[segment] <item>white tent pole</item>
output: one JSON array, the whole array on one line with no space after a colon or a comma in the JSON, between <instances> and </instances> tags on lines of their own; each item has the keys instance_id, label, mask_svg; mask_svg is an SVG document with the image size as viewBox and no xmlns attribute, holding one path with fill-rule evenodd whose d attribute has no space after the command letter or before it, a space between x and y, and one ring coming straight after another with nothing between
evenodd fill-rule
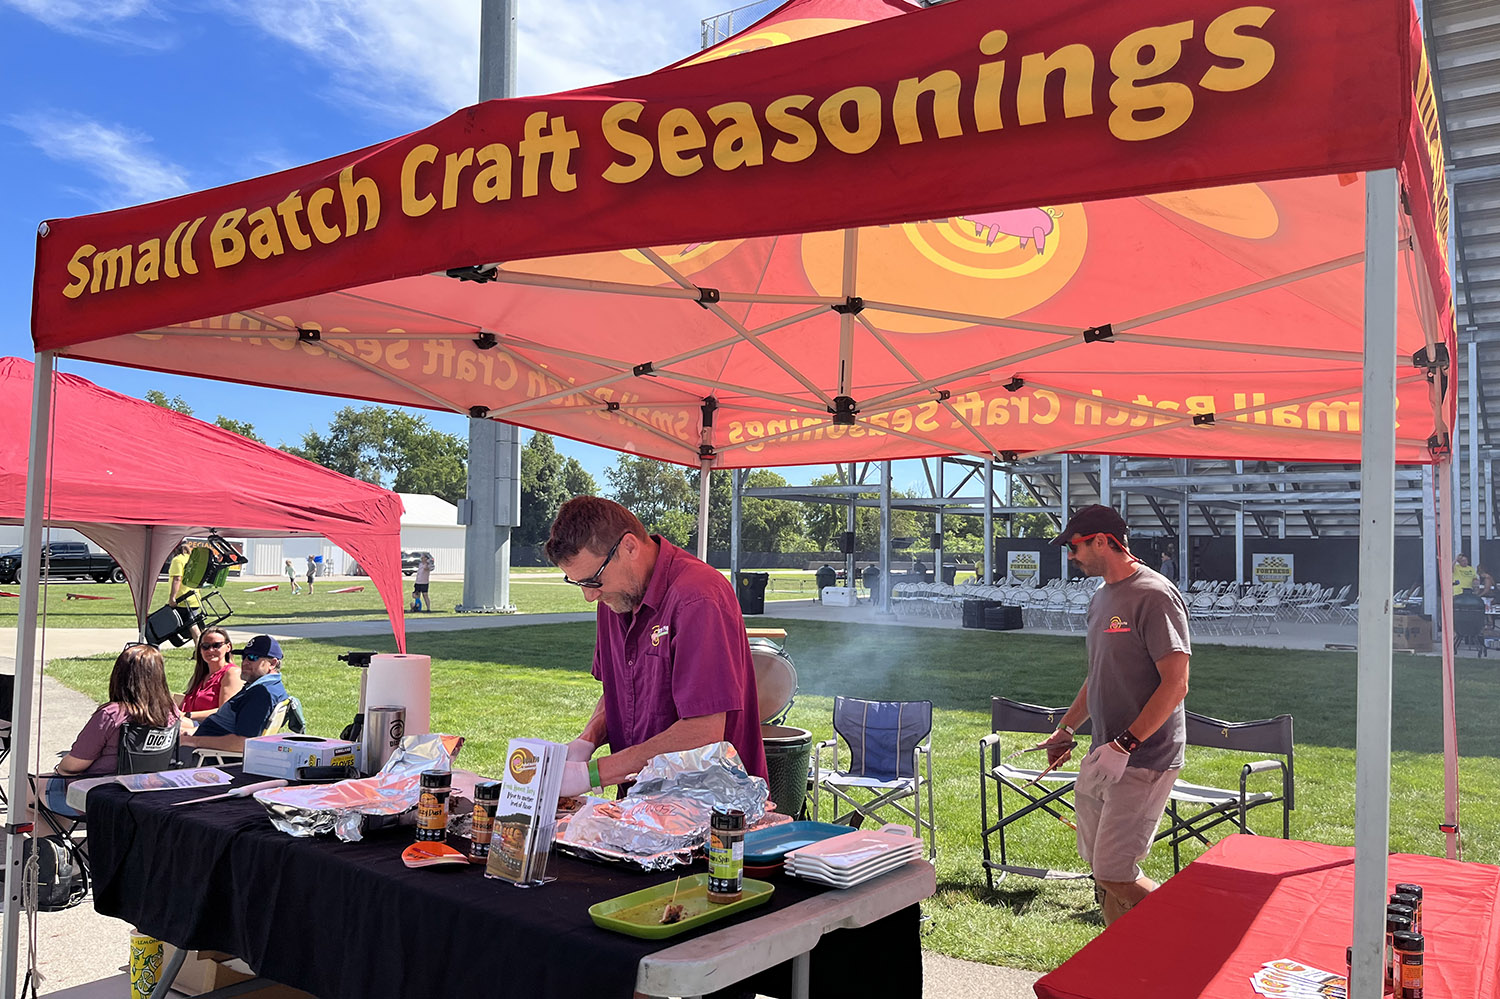
<instances>
[{"instance_id":1,"label":"white tent pole","mask_svg":"<svg viewBox=\"0 0 1500 999\"><path fill-rule=\"evenodd\" d=\"M891 595L892 583L890 557L892 540L891 536L892 520L892 462L884 461L881 468L880 509L880 550L878 560L880 576L879 584L880 592L880 610L882 614L890 614L892 606Z\"/></svg>"},{"instance_id":2,"label":"white tent pole","mask_svg":"<svg viewBox=\"0 0 1500 999\"><path fill-rule=\"evenodd\" d=\"M1467 370L1467 455L1469 475L1469 553L1471 564L1476 566L1481 563L1480 550L1480 500L1478 397L1478 368L1477 341L1470 341L1468 345Z\"/></svg>"},{"instance_id":3,"label":"white tent pole","mask_svg":"<svg viewBox=\"0 0 1500 999\"><path fill-rule=\"evenodd\" d=\"M1436 505L1439 469L1432 465L1425 465L1422 470L1423 502L1421 527L1422 531L1422 613L1431 619L1438 620L1438 572L1439 554L1444 548L1438 536L1442 531Z\"/></svg>"},{"instance_id":4,"label":"white tent pole","mask_svg":"<svg viewBox=\"0 0 1500 999\"><path fill-rule=\"evenodd\" d=\"M708 558L709 521L710 509L710 479L712 470L711 459L703 458L700 464L700 483L698 525L698 557L706 562Z\"/></svg>"},{"instance_id":5,"label":"white tent pole","mask_svg":"<svg viewBox=\"0 0 1500 999\"><path fill-rule=\"evenodd\" d=\"M731 578L736 580L741 567L742 495L750 469L737 469L730 471L731 494L730 561Z\"/></svg>"},{"instance_id":6,"label":"white tent pole","mask_svg":"<svg viewBox=\"0 0 1500 999\"><path fill-rule=\"evenodd\" d=\"M1456 707L1454 683L1456 630L1454 614L1453 558L1440 546L1437 577L1438 605L1441 609L1441 628L1442 721L1444 765L1444 822L1446 838L1446 855L1448 859L1459 859L1461 845L1459 840L1458 763L1456 725ZM1439 491L1437 514L1441 536L1445 534L1455 515L1454 492L1442 487ZM1439 468L1445 470L1452 457L1440 464ZM1438 481L1447 481L1441 474Z\"/></svg>"},{"instance_id":7,"label":"white tent pole","mask_svg":"<svg viewBox=\"0 0 1500 999\"><path fill-rule=\"evenodd\" d=\"M993 514L994 500L994 465L993 460L986 458L984 462L984 481L985 503L983 517L983 584L993 583L995 579L994 564Z\"/></svg>"},{"instance_id":8,"label":"white tent pole","mask_svg":"<svg viewBox=\"0 0 1500 999\"><path fill-rule=\"evenodd\" d=\"M1065 452L1060 457L1060 501L1061 505L1060 520L1060 527L1065 526L1070 515L1070 494L1071 478L1070 455ZM1066 583L1070 575L1067 549L1065 545L1060 547L1060 579Z\"/></svg>"},{"instance_id":9,"label":"white tent pole","mask_svg":"<svg viewBox=\"0 0 1500 999\"><path fill-rule=\"evenodd\" d=\"M1397 179L1394 169L1366 173L1366 256L1364 299L1364 370L1362 404L1360 529L1356 742L1355 873L1351 999L1377 999L1382 995L1383 954L1390 810L1391 680L1392 630L1390 597L1394 571L1394 518Z\"/></svg>"},{"instance_id":10,"label":"white tent pole","mask_svg":"<svg viewBox=\"0 0 1500 999\"><path fill-rule=\"evenodd\" d=\"M21 549L23 554L19 592L10 767L8 790L9 810L5 827L7 843L5 884L3 958L0 962L0 996L16 996L20 926L24 913L21 906L23 832L17 819L27 800L27 776L31 766L32 708L33 684L39 670L35 667L39 597L41 592L41 558L44 506L46 492L54 357L49 351L35 355L31 430Z\"/></svg>"}]
</instances>

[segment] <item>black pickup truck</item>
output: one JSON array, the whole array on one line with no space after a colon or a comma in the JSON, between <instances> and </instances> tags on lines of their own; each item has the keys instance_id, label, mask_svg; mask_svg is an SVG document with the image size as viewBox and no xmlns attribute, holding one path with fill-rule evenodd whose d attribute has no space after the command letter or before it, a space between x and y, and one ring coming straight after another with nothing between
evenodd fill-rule
<instances>
[{"instance_id":1,"label":"black pickup truck","mask_svg":"<svg viewBox=\"0 0 1500 999\"><path fill-rule=\"evenodd\" d=\"M93 552L85 542L53 542L45 547L44 570L50 578L92 579L97 582L125 582L125 574L113 557L103 552ZM14 548L0 555L0 584L13 585L19 580L22 562L22 549Z\"/></svg>"}]
</instances>

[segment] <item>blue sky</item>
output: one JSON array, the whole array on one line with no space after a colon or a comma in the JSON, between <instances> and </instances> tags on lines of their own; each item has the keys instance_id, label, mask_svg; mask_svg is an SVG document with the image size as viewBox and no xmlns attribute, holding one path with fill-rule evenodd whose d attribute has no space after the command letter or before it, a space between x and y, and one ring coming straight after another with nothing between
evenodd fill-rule
<instances>
[{"instance_id":1,"label":"blue sky","mask_svg":"<svg viewBox=\"0 0 1500 999\"><path fill-rule=\"evenodd\" d=\"M42 220L120 208L239 180L361 147L430 123L477 100L479 0L0 0L0 255L0 353L31 358L30 311L36 225ZM648 4L618 0L520 0L517 78L522 94L553 92L649 72L698 49L701 19L735 6L725 0L661 0ZM182 397L203 420L223 415L252 423L269 444L298 443L308 429L324 430L342 401L62 359L60 368L135 397L153 388ZM559 441L598 478L614 456L600 448ZM450 414L427 413L434 425L463 437L467 421Z\"/></svg>"},{"instance_id":2,"label":"blue sky","mask_svg":"<svg viewBox=\"0 0 1500 999\"><path fill-rule=\"evenodd\" d=\"M36 225L42 220L106 211L224 184L342 153L424 126L477 100L479 0L0 0L0 296L0 354L31 358L30 311ZM733 8L734 0L518 0L518 94L555 92L650 72L699 49L701 20ZM309 429L323 430L345 401L62 359L58 366L121 393L142 397L151 388L182 398L206 421L221 415L251 423L269 444L298 443ZM578 458L599 481L614 452L560 439L559 450ZM467 421L457 415L425 411L433 426L466 437ZM917 489L924 480L919 463L899 463L895 485ZM782 471L796 484L828 470L822 466Z\"/></svg>"}]
</instances>

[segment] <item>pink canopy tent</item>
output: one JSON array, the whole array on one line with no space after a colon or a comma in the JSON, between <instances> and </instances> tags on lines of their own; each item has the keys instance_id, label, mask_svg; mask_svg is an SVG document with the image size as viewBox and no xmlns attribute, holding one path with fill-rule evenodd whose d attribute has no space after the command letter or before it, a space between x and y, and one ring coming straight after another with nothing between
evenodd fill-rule
<instances>
[{"instance_id":1,"label":"pink canopy tent","mask_svg":"<svg viewBox=\"0 0 1500 999\"><path fill-rule=\"evenodd\" d=\"M45 517L47 526L76 529L114 556L124 570L133 595L138 621L143 621L163 562L182 538L217 530L242 537L324 536L354 557L380 593L391 620L398 648L405 648L400 542L401 501L396 494L171 410L106 390L78 376L56 373L53 384L52 435ZM34 364L18 358L0 358L0 522L23 522Z\"/></svg>"},{"instance_id":2,"label":"pink canopy tent","mask_svg":"<svg viewBox=\"0 0 1500 999\"><path fill-rule=\"evenodd\" d=\"M1203 0L1063 1L1041 9L958 0L922 10L902 0L792 0L748 31L655 74L569 93L486 102L407 136L268 176L113 213L44 222L38 236L32 338L42 362L59 355L168 371L214 370L261 384L489 416L662 459L711 469L968 453L989 458L1079 452L1362 462L1357 797L1356 974L1373 982L1379 962L1389 801L1390 629L1394 463L1443 460L1451 434L1455 399L1445 370L1455 342L1446 258L1446 192L1431 81L1411 0L1338 0L1274 8ZM1454 760L1450 709L1444 748ZM28 484L39 507L41 471Z\"/></svg>"}]
</instances>

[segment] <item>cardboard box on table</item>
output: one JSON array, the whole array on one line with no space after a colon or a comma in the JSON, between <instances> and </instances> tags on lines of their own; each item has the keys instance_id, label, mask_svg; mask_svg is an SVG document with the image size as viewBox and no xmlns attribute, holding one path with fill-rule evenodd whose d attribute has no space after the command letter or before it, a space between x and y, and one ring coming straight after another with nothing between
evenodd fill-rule
<instances>
[{"instance_id":1,"label":"cardboard box on table","mask_svg":"<svg viewBox=\"0 0 1500 999\"><path fill-rule=\"evenodd\" d=\"M256 977L243 962L227 953L214 951L190 951L173 983L173 990L186 995L197 996L249 980ZM315 999L307 993L266 980L263 987L244 994L245 999Z\"/></svg>"},{"instance_id":2,"label":"cardboard box on table","mask_svg":"<svg viewBox=\"0 0 1500 999\"><path fill-rule=\"evenodd\" d=\"M1424 652L1430 652L1433 644L1432 621L1419 615L1409 614L1394 614L1393 619L1393 648Z\"/></svg>"},{"instance_id":3,"label":"cardboard box on table","mask_svg":"<svg viewBox=\"0 0 1500 999\"><path fill-rule=\"evenodd\" d=\"M246 740L243 762L243 773L267 777L295 779L299 768L309 766L335 766L355 763L356 747L354 743L344 740L285 733L253 738Z\"/></svg>"}]
</instances>

